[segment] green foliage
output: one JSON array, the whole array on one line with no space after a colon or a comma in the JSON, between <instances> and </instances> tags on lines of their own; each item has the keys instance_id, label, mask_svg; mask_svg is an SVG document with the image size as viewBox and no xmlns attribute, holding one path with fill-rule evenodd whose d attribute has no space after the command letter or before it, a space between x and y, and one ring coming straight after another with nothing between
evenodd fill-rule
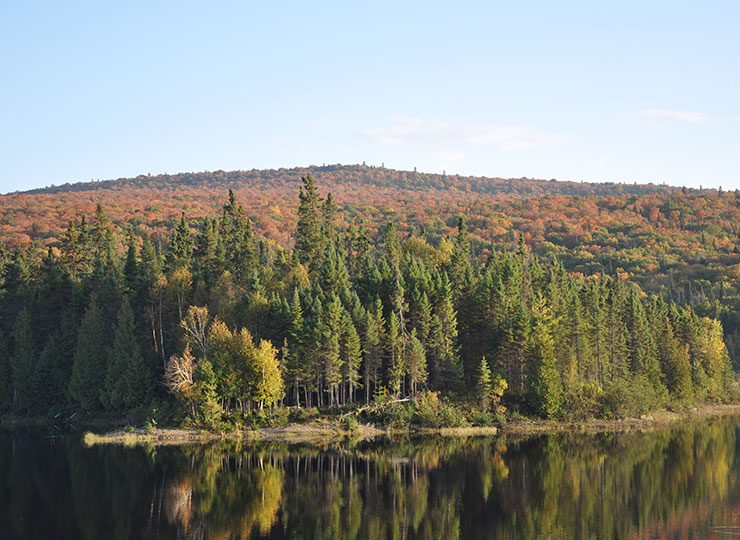
<instances>
[{"instance_id":1,"label":"green foliage","mask_svg":"<svg viewBox=\"0 0 740 540\"><path fill-rule=\"evenodd\" d=\"M314 420L320 417L320 413L318 409L314 407L308 408L298 408L292 407L289 411L289 422L302 423L306 423L312 420Z\"/></svg>"},{"instance_id":2,"label":"green foliage","mask_svg":"<svg viewBox=\"0 0 740 540\"><path fill-rule=\"evenodd\" d=\"M16 409L22 410L30 408L33 397L34 389L32 385L36 352L34 338L32 333L31 316L29 311L24 309L18 317L13 330L13 353L10 360L10 369L14 392L13 397L13 404Z\"/></svg>"},{"instance_id":3,"label":"green foliage","mask_svg":"<svg viewBox=\"0 0 740 540\"><path fill-rule=\"evenodd\" d=\"M619 379L606 385L603 396L604 410L606 416L619 418L636 417L644 415L665 405L664 397L653 385L645 375L637 375L631 380Z\"/></svg>"},{"instance_id":4,"label":"green foliage","mask_svg":"<svg viewBox=\"0 0 740 540\"><path fill-rule=\"evenodd\" d=\"M105 325L97 302L94 297L90 303L81 323L74 354L74 360L69 387L70 397L83 408L88 411L96 410L100 408L101 381L105 381L105 377L107 370L107 358L108 352Z\"/></svg>"},{"instance_id":5,"label":"green foliage","mask_svg":"<svg viewBox=\"0 0 740 540\"><path fill-rule=\"evenodd\" d=\"M101 399L110 409L128 409L140 407L150 401L152 384L150 371L143 358L135 333L133 312L127 299L124 299L119 310L113 345L109 357L106 379L105 391Z\"/></svg>"},{"instance_id":6,"label":"green foliage","mask_svg":"<svg viewBox=\"0 0 740 540\"><path fill-rule=\"evenodd\" d=\"M684 299L673 289L659 296L646 294L616 260L578 266L576 251L557 251L554 238L533 241L537 229L512 230L510 221L488 221L451 210L444 220L429 216L407 223L378 208L386 227L359 223L357 209L320 194L312 176L305 174L295 223L276 205L269 210L296 229L294 250L287 232L277 241L269 222L238 205L233 190L217 215L163 222L156 236L132 223L125 235L97 208L92 230L83 218L68 224L57 246L41 255L33 246L10 253L0 247L0 324L5 342L0 348L0 401L23 413L75 405L89 411L141 409L154 400L170 420L188 416L191 423L217 429L236 428L244 422L269 422L276 407L352 407L375 400L373 419L398 425L446 426L496 421L505 410L501 402L548 419L641 414L648 408L722 402L737 394L727 344L740 347L740 318L732 323L724 288L697 284ZM592 229L588 234L611 246L628 240L626 233ZM600 201L601 208L613 211L626 201ZM483 241L481 227L492 228Z\"/></svg>"},{"instance_id":7,"label":"green foliage","mask_svg":"<svg viewBox=\"0 0 740 540\"><path fill-rule=\"evenodd\" d=\"M354 415L350 415L345 417L344 426L347 431L352 432L356 431L359 425L357 417Z\"/></svg>"}]
</instances>

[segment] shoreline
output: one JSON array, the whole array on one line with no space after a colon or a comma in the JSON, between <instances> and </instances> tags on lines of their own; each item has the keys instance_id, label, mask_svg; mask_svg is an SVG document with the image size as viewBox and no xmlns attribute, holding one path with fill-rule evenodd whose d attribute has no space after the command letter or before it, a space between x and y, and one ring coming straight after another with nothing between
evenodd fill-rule
<instances>
[{"instance_id":1,"label":"shoreline","mask_svg":"<svg viewBox=\"0 0 740 540\"><path fill-rule=\"evenodd\" d=\"M325 444L347 441L359 441L391 436L433 436L456 437L504 435L514 437L556 433L611 433L633 431L648 431L667 428L680 421L704 419L740 415L740 404L701 406L685 412L657 411L639 418L615 419L593 419L573 422L532 419L518 419L500 426L487 426L448 428L382 428L369 424L360 424L353 431L331 423L313 424L291 424L281 427L251 429L220 433L199 429L158 428L148 432L141 427L132 431L116 430L100 434L86 432L83 437L84 445L91 446L100 444L160 446L204 444L217 441L274 442Z\"/></svg>"},{"instance_id":2,"label":"shoreline","mask_svg":"<svg viewBox=\"0 0 740 540\"><path fill-rule=\"evenodd\" d=\"M534 419L524 419L512 421L501 426L500 431L502 435L532 435L552 433L601 433L635 431L648 431L667 428L680 421L695 420L740 415L740 404L724 404L720 405L707 405L693 408L687 411L678 412L665 410L654 411L639 418L611 419L590 419L578 421L561 421Z\"/></svg>"}]
</instances>

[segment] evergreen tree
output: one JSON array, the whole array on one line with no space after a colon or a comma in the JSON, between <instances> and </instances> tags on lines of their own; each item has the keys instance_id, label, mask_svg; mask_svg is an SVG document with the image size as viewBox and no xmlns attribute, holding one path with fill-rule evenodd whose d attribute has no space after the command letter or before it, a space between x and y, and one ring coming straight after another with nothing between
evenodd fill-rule
<instances>
[{"instance_id":1,"label":"evergreen tree","mask_svg":"<svg viewBox=\"0 0 740 540\"><path fill-rule=\"evenodd\" d=\"M407 367L409 382L409 393L414 397L417 393L419 386L425 384L427 377L426 354L423 346L421 342L418 338L415 331L412 331L407 347L405 358L405 363Z\"/></svg>"},{"instance_id":2,"label":"evergreen tree","mask_svg":"<svg viewBox=\"0 0 740 540\"><path fill-rule=\"evenodd\" d=\"M13 388L13 405L16 410L26 410L31 406L34 396L33 377L36 361L35 341L32 329L31 315L28 309L24 309L18 317L13 330L13 353L10 359L10 369Z\"/></svg>"},{"instance_id":3,"label":"evergreen tree","mask_svg":"<svg viewBox=\"0 0 740 540\"><path fill-rule=\"evenodd\" d=\"M136 245L133 236L129 235L127 241L127 253L123 269L123 273L126 290L130 293L136 293L139 289L140 279L140 275L138 263Z\"/></svg>"},{"instance_id":4,"label":"evergreen tree","mask_svg":"<svg viewBox=\"0 0 740 540\"><path fill-rule=\"evenodd\" d=\"M342 322L341 348L342 364L343 396L341 400L343 404L350 402L354 402L356 389L359 385L360 375L359 376L360 365L362 358L360 337L349 314L345 312Z\"/></svg>"},{"instance_id":5,"label":"evergreen tree","mask_svg":"<svg viewBox=\"0 0 740 540\"><path fill-rule=\"evenodd\" d=\"M84 409L90 411L99 409L101 404L100 399L101 381L105 381L107 370L107 355L106 330L100 309L95 298L93 296L83 318L79 330L74 355L74 360L69 388L70 397Z\"/></svg>"},{"instance_id":6,"label":"evergreen tree","mask_svg":"<svg viewBox=\"0 0 740 540\"><path fill-rule=\"evenodd\" d=\"M115 330L113 346L110 353L106 377L105 391L101 400L109 407L113 409L131 408L145 405L150 397L151 387L151 375L143 357L134 332L134 316L128 300L124 299L119 310Z\"/></svg>"},{"instance_id":7,"label":"evergreen tree","mask_svg":"<svg viewBox=\"0 0 740 540\"><path fill-rule=\"evenodd\" d=\"M187 224L184 211L178 224L173 230L170 244L165 257L165 267L168 273L180 269L189 267L191 263L194 245L194 241L190 229Z\"/></svg>"},{"instance_id":8,"label":"evergreen tree","mask_svg":"<svg viewBox=\"0 0 740 540\"><path fill-rule=\"evenodd\" d=\"M381 384L382 352L382 344L384 341L384 336L385 320L383 316L382 304L379 298L376 298L373 306L367 310L366 317L364 341L363 345L364 353L363 375L365 391L365 402L369 403L371 395L371 386L377 392Z\"/></svg>"},{"instance_id":9,"label":"evergreen tree","mask_svg":"<svg viewBox=\"0 0 740 540\"><path fill-rule=\"evenodd\" d=\"M491 403L493 392L493 387L491 371L485 357L482 357L480 361L478 378L475 395L478 405L485 411L489 411L491 408Z\"/></svg>"},{"instance_id":10,"label":"evergreen tree","mask_svg":"<svg viewBox=\"0 0 740 540\"><path fill-rule=\"evenodd\" d=\"M551 314L542 297L536 297L533 307L533 317L531 334L527 343L526 352L532 372L529 401L530 405L540 414L550 418L556 416L560 410L563 397L562 382L557 368L553 342L549 327L552 321Z\"/></svg>"},{"instance_id":11,"label":"evergreen tree","mask_svg":"<svg viewBox=\"0 0 740 540\"><path fill-rule=\"evenodd\" d=\"M321 230L320 211L321 199L318 194L312 175L309 173L302 178L303 184L300 189L299 194L298 222L295 248L299 261L311 268L321 251Z\"/></svg>"},{"instance_id":12,"label":"evergreen tree","mask_svg":"<svg viewBox=\"0 0 740 540\"><path fill-rule=\"evenodd\" d=\"M460 391L462 383L462 368L459 360L457 342L457 315L453 307L452 294L448 280L445 275L440 293L441 297L432 319L431 328L431 344L430 349L432 353L435 379L433 383L435 387L445 391Z\"/></svg>"}]
</instances>

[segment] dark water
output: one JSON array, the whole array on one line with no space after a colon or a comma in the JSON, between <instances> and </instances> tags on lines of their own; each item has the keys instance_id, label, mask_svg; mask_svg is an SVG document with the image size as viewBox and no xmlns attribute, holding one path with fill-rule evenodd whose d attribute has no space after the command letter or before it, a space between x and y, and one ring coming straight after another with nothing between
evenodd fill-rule
<instances>
[{"instance_id":1,"label":"dark water","mask_svg":"<svg viewBox=\"0 0 740 540\"><path fill-rule=\"evenodd\" d=\"M103 447L85 448L74 439L50 439L37 434L0 431L0 538L7 539L187 539L236 539L259 538L290 539L530 539L699 539L740 537L740 460L736 460L740 419L725 418L649 433L598 435L557 435L518 440L498 438L400 440L324 449L276 444L253 446L218 444L206 447L135 448Z\"/></svg>"}]
</instances>

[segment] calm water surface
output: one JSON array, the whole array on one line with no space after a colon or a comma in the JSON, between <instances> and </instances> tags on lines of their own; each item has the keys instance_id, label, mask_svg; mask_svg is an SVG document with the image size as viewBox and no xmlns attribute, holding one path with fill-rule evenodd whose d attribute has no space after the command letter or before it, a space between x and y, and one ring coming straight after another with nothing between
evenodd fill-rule
<instances>
[{"instance_id":1,"label":"calm water surface","mask_svg":"<svg viewBox=\"0 0 740 540\"><path fill-rule=\"evenodd\" d=\"M740 537L740 459L736 459L740 418L723 418L657 432L599 435L551 435L519 440L495 438L397 440L318 450L307 446L218 444L205 447L136 448L106 447L85 448L74 439L51 439L38 434L0 432L0 538L17 539L410 539L716 539Z\"/></svg>"}]
</instances>

